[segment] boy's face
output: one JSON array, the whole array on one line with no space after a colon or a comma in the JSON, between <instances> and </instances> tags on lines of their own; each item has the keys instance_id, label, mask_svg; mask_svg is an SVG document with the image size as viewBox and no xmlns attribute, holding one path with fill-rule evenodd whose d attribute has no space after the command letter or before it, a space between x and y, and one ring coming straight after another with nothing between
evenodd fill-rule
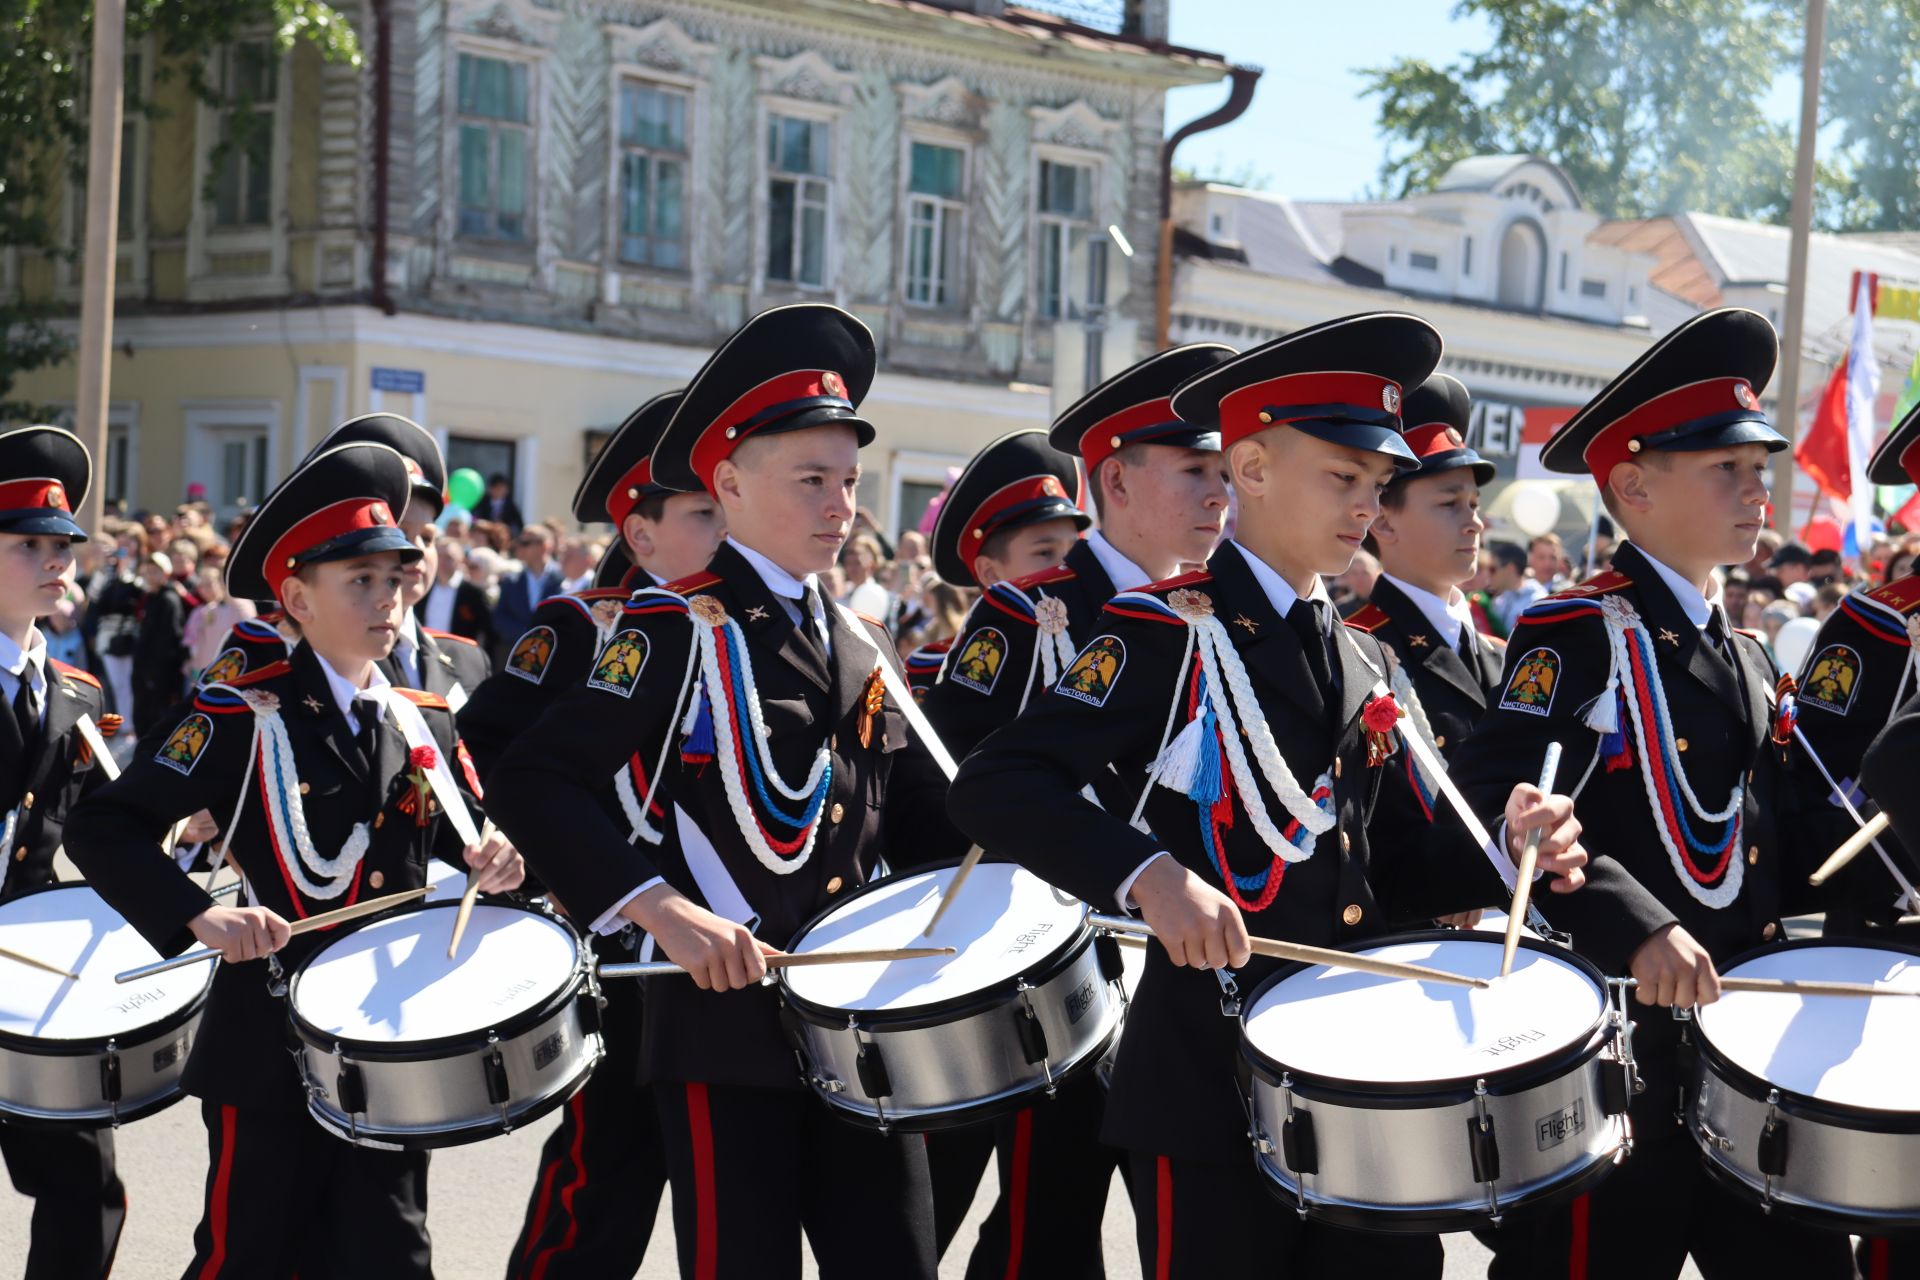
<instances>
[{"instance_id":1,"label":"boy's face","mask_svg":"<svg viewBox=\"0 0 1920 1280\"><path fill-rule=\"evenodd\" d=\"M1015 579L1059 565L1078 540L1078 532L1072 518L1063 517L1039 522L1019 528L1008 535L997 556L979 555L974 562L976 581L984 587L998 581Z\"/></svg>"},{"instance_id":2,"label":"boy's face","mask_svg":"<svg viewBox=\"0 0 1920 1280\"><path fill-rule=\"evenodd\" d=\"M402 603L409 608L425 596L438 575L437 530L433 523L435 513L431 505L423 502L417 497L411 497L398 522L398 527L421 552L420 558L400 567L404 582Z\"/></svg>"},{"instance_id":3,"label":"boy's face","mask_svg":"<svg viewBox=\"0 0 1920 1280\"><path fill-rule=\"evenodd\" d=\"M824 573L832 568L850 532L860 471L857 437L851 427L831 425L791 431L751 441L717 467L713 481L731 534L793 574Z\"/></svg>"},{"instance_id":4,"label":"boy's face","mask_svg":"<svg viewBox=\"0 0 1920 1280\"><path fill-rule=\"evenodd\" d=\"M1631 519L1649 542L1656 542L1670 554L1706 564L1739 564L1751 558L1762 528L1768 495L1768 451L1758 443L1694 452L1666 451L1660 461L1639 467L1642 491L1638 500L1628 504Z\"/></svg>"},{"instance_id":5,"label":"boy's face","mask_svg":"<svg viewBox=\"0 0 1920 1280\"><path fill-rule=\"evenodd\" d=\"M1388 572L1429 590L1440 584L1455 586L1470 580L1476 572L1485 524L1479 515L1480 491L1471 467L1459 467L1407 482L1402 488L1399 507L1382 511L1372 530L1381 551L1382 565Z\"/></svg>"},{"instance_id":6,"label":"boy's face","mask_svg":"<svg viewBox=\"0 0 1920 1280\"><path fill-rule=\"evenodd\" d=\"M74 580L74 558L71 538L62 534L0 534L0 617L10 620L44 617L52 611Z\"/></svg>"},{"instance_id":7,"label":"boy's face","mask_svg":"<svg viewBox=\"0 0 1920 1280\"><path fill-rule=\"evenodd\" d=\"M716 499L705 493L680 493L667 497L658 521L631 513L622 527L632 557L663 581L671 582L698 572L711 560L726 532L726 523Z\"/></svg>"},{"instance_id":8,"label":"boy's face","mask_svg":"<svg viewBox=\"0 0 1920 1280\"><path fill-rule=\"evenodd\" d=\"M1397 470L1388 456L1329 442L1290 427L1272 427L1236 444L1233 477L1240 499L1241 529L1250 530L1256 522L1299 568L1328 577L1346 573L1380 509L1380 495Z\"/></svg>"},{"instance_id":9,"label":"boy's face","mask_svg":"<svg viewBox=\"0 0 1920 1280\"><path fill-rule=\"evenodd\" d=\"M310 566L304 575L290 578L282 585L282 602L314 648L328 654L377 661L392 652L403 610L402 597L405 582L400 551L388 551Z\"/></svg>"},{"instance_id":10,"label":"boy's face","mask_svg":"<svg viewBox=\"0 0 1920 1280\"><path fill-rule=\"evenodd\" d=\"M1176 554L1179 561L1205 563L1222 535L1230 499L1225 462L1220 452L1149 443L1136 457L1117 461L1126 494L1124 506L1108 498L1108 520L1121 521L1150 544Z\"/></svg>"}]
</instances>

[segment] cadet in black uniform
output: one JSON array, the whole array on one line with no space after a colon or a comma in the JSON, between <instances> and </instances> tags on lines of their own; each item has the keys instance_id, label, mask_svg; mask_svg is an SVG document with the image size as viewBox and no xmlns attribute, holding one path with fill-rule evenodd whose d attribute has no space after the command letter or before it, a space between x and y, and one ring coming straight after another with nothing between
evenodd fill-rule
<instances>
[{"instance_id":1,"label":"cadet in black uniform","mask_svg":"<svg viewBox=\"0 0 1920 1280\"><path fill-rule=\"evenodd\" d=\"M1395 470L1415 461L1400 437L1400 386L1425 380L1440 356L1440 335L1415 316L1377 313L1315 326L1199 372L1173 392L1172 407L1184 421L1219 430L1239 502L1238 532L1199 571L1116 596L1058 682L965 761L950 794L951 814L974 839L1102 909L1137 909L1160 936L1128 1015L1107 1101L1104 1137L1128 1151L1142 1262L1154 1278L1249 1274L1438 1276L1442 1262L1438 1238L1367 1236L1305 1223L1276 1205L1253 1161L1235 1077L1236 1023L1220 1015L1220 989L1210 969L1234 968L1248 989L1276 966L1249 956L1248 933L1337 946L1384 932L1388 921L1459 910L1498 892L1500 882L1451 814L1430 824L1364 714L1398 713L1381 687L1389 661L1377 641L1335 623L1320 575L1344 572L1378 510L1378 495ZM1581 859L1569 800L1514 788L1514 828L1545 823L1544 864L1577 887ZM1080 793L1112 763L1123 779L1160 778L1143 797L1145 831L1129 822L1135 806L1099 808Z\"/></svg>"},{"instance_id":2,"label":"cadet in black uniform","mask_svg":"<svg viewBox=\"0 0 1920 1280\"><path fill-rule=\"evenodd\" d=\"M803 1087L770 990L758 986L765 953L788 942L810 917L872 875L886 845L897 841L895 864L934 856L937 814L903 811L887 799L895 760L912 748L902 714L880 681L893 646L881 626L824 603L814 576L831 566L852 525L860 446L874 431L855 411L875 372L871 333L848 312L808 303L759 314L721 346L688 388L651 459L656 483L715 495L731 533L704 573L634 596L584 684L562 691L539 722L512 743L489 779L490 800L504 829L533 844L535 866L578 920L600 932L631 920L692 977L651 979L642 1037L642 1080L652 1084L666 1148L681 1269L687 1277L797 1277L803 1225L823 1276L933 1277L934 1243L925 1151L918 1137L871 1133L831 1116ZM596 801L601 784L637 757L647 782L639 842ZM653 800L673 807L688 824L677 848L645 812Z\"/></svg>"},{"instance_id":3,"label":"cadet in black uniform","mask_svg":"<svg viewBox=\"0 0 1920 1280\"><path fill-rule=\"evenodd\" d=\"M1696 316L1669 333L1577 413L1544 447L1541 461L1555 472L1591 472L1628 540L1615 551L1610 572L1537 603L1520 617L1510 638L1503 691L1454 759L1453 776L1473 804L1490 813L1514 778L1533 772L1550 741L1566 750L1559 776L1571 785L1593 858L1583 894L1540 904L1549 921L1604 972L1637 978L1634 1050L1646 1088L1632 1103L1635 1151L1605 1183L1530 1225L1511 1220L1498 1235L1494 1277L1657 1277L1678 1275L1690 1250L1705 1276L1847 1276L1845 1237L1822 1235L1761 1211L1710 1184L1691 1138L1674 1120L1682 1080L1676 1023L1663 1006L1686 1007L1718 998L1717 963L1782 936L1783 893L1805 885L1805 843L1779 833L1782 751L1773 709L1777 675L1760 641L1728 627L1711 570L1750 558L1765 516L1767 457L1787 444L1768 423L1757 400L1776 364L1777 338L1766 319L1748 310L1725 309Z\"/></svg>"},{"instance_id":4,"label":"cadet in black uniform","mask_svg":"<svg viewBox=\"0 0 1920 1280\"><path fill-rule=\"evenodd\" d=\"M604 444L573 496L572 513L581 523L611 522L619 533L603 556L593 588L544 601L512 648L508 665L480 688L458 717L484 781L512 741L566 690L584 683L633 590L689 575L708 563L723 534L717 508L710 495L677 492L652 483L650 455L681 393L657 395L629 416ZM638 1082L643 984L611 980L603 985L602 1029L607 1054L584 1088L569 1101L544 1147L522 1228L509 1260L507 1276L608 1279L634 1275L644 1258L667 1176L652 1093ZM629 759L617 784L600 787L599 801L622 830L632 830L624 807L637 806L647 784ZM632 961L637 929L594 938L595 953L612 962ZM671 826L665 808L655 803L650 822Z\"/></svg>"},{"instance_id":5,"label":"cadet in black uniform","mask_svg":"<svg viewBox=\"0 0 1920 1280\"><path fill-rule=\"evenodd\" d=\"M285 659L197 692L161 745L80 803L67 826L67 850L97 890L165 956L198 942L223 953L183 1082L201 1100L210 1144L206 1199L187 1276L428 1276L431 1272L425 1223L426 1155L353 1146L322 1130L308 1115L300 1073L285 1049L286 1016L275 986L336 932L323 929L289 943L288 920L425 884L429 855L479 869L482 890L512 889L522 879L519 858L502 837L464 850L444 811L476 803L470 771L443 698L390 686L377 668L391 648L401 612L401 563L417 555L392 516L407 499L408 471L401 456L384 445L354 442L308 460L273 492L233 548L227 567L228 588L236 597L280 599L305 636ZM229 859L244 876L248 906L219 906L159 848L172 823L202 808L219 815ZM428 797L417 796L410 753L433 750ZM287 775L250 767L256 743L294 765ZM430 805L425 826L416 817L423 799Z\"/></svg>"},{"instance_id":6,"label":"cadet in black uniform","mask_svg":"<svg viewBox=\"0 0 1920 1280\"><path fill-rule=\"evenodd\" d=\"M70 808L104 776L75 728L83 715L111 734L120 718L103 714L104 692L95 676L50 657L36 620L52 611L75 577L72 544L88 537L72 517L72 507L83 502L90 484L90 459L82 442L68 431L36 425L0 434L0 690L13 710L0 718L0 812L6 839L0 849L0 903L56 883L54 862ZM128 1207L116 1170L113 1131L20 1127L0 1120L0 1149L15 1189L34 1200L30 1240L13 1257L24 1256L26 1280L80 1280L109 1274Z\"/></svg>"}]
</instances>

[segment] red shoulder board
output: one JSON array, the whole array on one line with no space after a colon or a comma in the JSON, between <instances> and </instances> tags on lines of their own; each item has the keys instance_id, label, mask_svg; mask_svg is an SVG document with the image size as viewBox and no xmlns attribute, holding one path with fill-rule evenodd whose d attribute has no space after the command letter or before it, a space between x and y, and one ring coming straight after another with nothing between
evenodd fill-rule
<instances>
[{"instance_id":1,"label":"red shoulder board","mask_svg":"<svg viewBox=\"0 0 1920 1280\"><path fill-rule=\"evenodd\" d=\"M1376 606L1369 603L1344 620L1346 626L1370 634L1389 621L1388 615Z\"/></svg>"},{"instance_id":2,"label":"red shoulder board","mask_svg":"<svg viewBox=\"0 0 1920 1280\"><path fill-rule=\"evenodd\" d=\"M571 594L577 599L586 600L615 599L624 600L631 596L633 589L625 587L605 587L601 588L588 588Z\"/></svg>"},{"instance_id":3,"label":"red shoulder board","mask_svg":"<svg viewBox=\"0 0 1920 1280\"><path fill-rule=\"evenodd\" d=\"M1618 591L1632 585L1632 580L1619 571L1607 570L1584 582L1548 596L1544 599L1577 599L1598 596Z\"/></svg>"},{"instance_id":4,"label":"red shoulder board","mask_svg":"<svg viewBox=\"0 0 1920 1280\"><path fill-rule=\"evenodd\" d=\"M50 659L51 665L65 677L76 679L91 685L97 689L102 688L101 681L90 672L57 659Z\"/></svg>"},{"instance_id":5,"label":"red shoulder board","mask_svg":"<svg viewBox=\"0 0 1920 1280\"><path fill-rule=\"evenodd\" d=\"M950 650L958 637L950 637L927 643L916 649L910 657L917 656L930 656L943 654Z\"/></svg>"},{"instance_id":6,"label":"red shoulder board","mask_svg":"<svg viewBox=\"0 0 1920 1280\"><path fill-rule=\"evenodd\" d=\"M858 610L854 610L855 615L865 622L874 627L884 631L885 629L885 623L881 620Z\"/></svg>"},{"instance_id":7,"label":"red shoulder board","mask_svg":"<svg viewBox=\"0 0 1920 1280\"><path fill-rule=\"evenodd\" d=\"M1203 570L1196 570L1185 574L1179 575L1141 587L1140 591L1156 593L1178 588L1195 586L1212 581L1210 572Z\"/></svg>"},{"instance_id":8,"label":"red shoulder board","mask_svg":"<svg viewBox=\"0 0 1920 1280\"><path fill-rule=\"evenodd\" d=\"M1742 627L1735 626L1731 629L1738 633L1757 640L1762 639L1761 635L1758 631Z\"/></svg>"},{"instance_id":9,"label":"red shoulder board","mask_svg":"<svg viewBox=\"0 0 1920 1280\"><path fill-rule=\"evenodd\" d=\"M1047 569L1040 570L1013 580L1011 585L1023 589L1076 579L1078 574L1064 563Z\"/></svg>"},{"instance_id":10,"label":"red shoulder board","mask_svg":"<svg viewBox=\"0 0 1920 1280\"><path fill-rule=\"evenodd\" d=\"M261 682L267 679L287 673L291 670L290 661L284 658L244 673L224 683L230 687L239 688L247 687Z\"/></svg>"},{"instance_id":11,"label":"red shoulder board","mask_svg":"<svg viewBox=\"0 0 1920 1280\"><path fill-rule=\"evenodd\" d=\"M439 695L424 691L392 685L395 691L419 707L434 709L451 709L445 699Z\"/></svg>"},{"instance_id":12,"label":"red shoulder board","mask_svg":"<svg viewBox=\"0 0 1920 1280\"><path fill-rule=\"evenodd\" d=\"M663 585L665 589L685 596L723 582L720 575L702 571L689 576Z\"/></svg>"},{"instance_id":13,"label":"red shoulder board","mask_svg":"<svg viewBox=\"0 0 1920 1280\"><path fill-rule=\"evenodd\" d=\"M478 647L477 640L450 632L421 627L423 632L437 640L452 641L472 646Z\"/></svg>"},{"instance_id":14,"label":"red shoulder board","mask_svg":"<svg viewBox=\"0 0 1920 1280\"><path fill-rule=\"evenodd\" d=\"M1896 611L1904 616L1920 611L1920 575L1909 575L1867 593L1869 598Z\"/></svg>"}]
</instances>

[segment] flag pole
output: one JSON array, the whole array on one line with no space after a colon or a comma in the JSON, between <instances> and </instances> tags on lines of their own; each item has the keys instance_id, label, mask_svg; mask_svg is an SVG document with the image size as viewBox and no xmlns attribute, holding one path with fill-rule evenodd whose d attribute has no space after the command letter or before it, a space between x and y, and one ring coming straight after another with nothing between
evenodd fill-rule
<instances>
[{"instance_id":1,"label":"flag pole","mask_svg":"<svg viewBox=\"0 0 1920 1280\"><path fill-rule=\"evenodd\" d=\"M79 516L82 527L99 533L105 510L110 369L117 252L117 220L123 103L125 0L95 0L91 51L85 234L74 431L92 454L94 478Z\"/></svg>"},{"instance_id":2,"label":"flag pole","mask_svg":"<svg viewBox=\"0 0 1920 1280\"><path fill-rule=\"evenodd\" d=\"M1825 0L1808 0L1802 73L1802 97L1791 212L1790 251L1782 344L1784 357L1776 402L1776 419L1782 433L1797 445L1800 436L1799 401L1805 295L1808 269L1808 243L1812 211L1821 70L1824 41ZM1785 537L1793 537L1795 466L1791 447L1776 455L1774 495L1775 527Z\"/></svg>"}]
</instances>

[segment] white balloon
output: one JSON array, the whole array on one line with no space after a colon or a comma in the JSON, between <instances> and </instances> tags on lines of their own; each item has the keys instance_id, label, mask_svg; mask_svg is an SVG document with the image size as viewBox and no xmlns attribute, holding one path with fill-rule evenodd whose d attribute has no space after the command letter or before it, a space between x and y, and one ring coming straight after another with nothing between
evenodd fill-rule
<instances>
[{"instance_id":1,"label":"white balloon","mask_svg":"<svg viewBox=\"0 0 1920 1280\"><path fill-rule=\"evenodd\" d=\"M1515 487L1510 508L1510 515L1515 525L1528 536L1537 536L1551 531L1558 522L1561 510L1561 501L1557 492L1548 486L1530 483L1523 483Z\"/></svg>"},{"instance_id":2,"label":"white balloon","mask_svg":"<svg viewBox=\"0 0 1920 1280\"><path fill-rule=\"evenodd\" d=\"M1819 622L1813 618L1802 616L1790 620L1782 625L1774 640L1775 657L1781 669L1788 672L1799 672L1819 632Z\"/></svg>"}]
</instances>

